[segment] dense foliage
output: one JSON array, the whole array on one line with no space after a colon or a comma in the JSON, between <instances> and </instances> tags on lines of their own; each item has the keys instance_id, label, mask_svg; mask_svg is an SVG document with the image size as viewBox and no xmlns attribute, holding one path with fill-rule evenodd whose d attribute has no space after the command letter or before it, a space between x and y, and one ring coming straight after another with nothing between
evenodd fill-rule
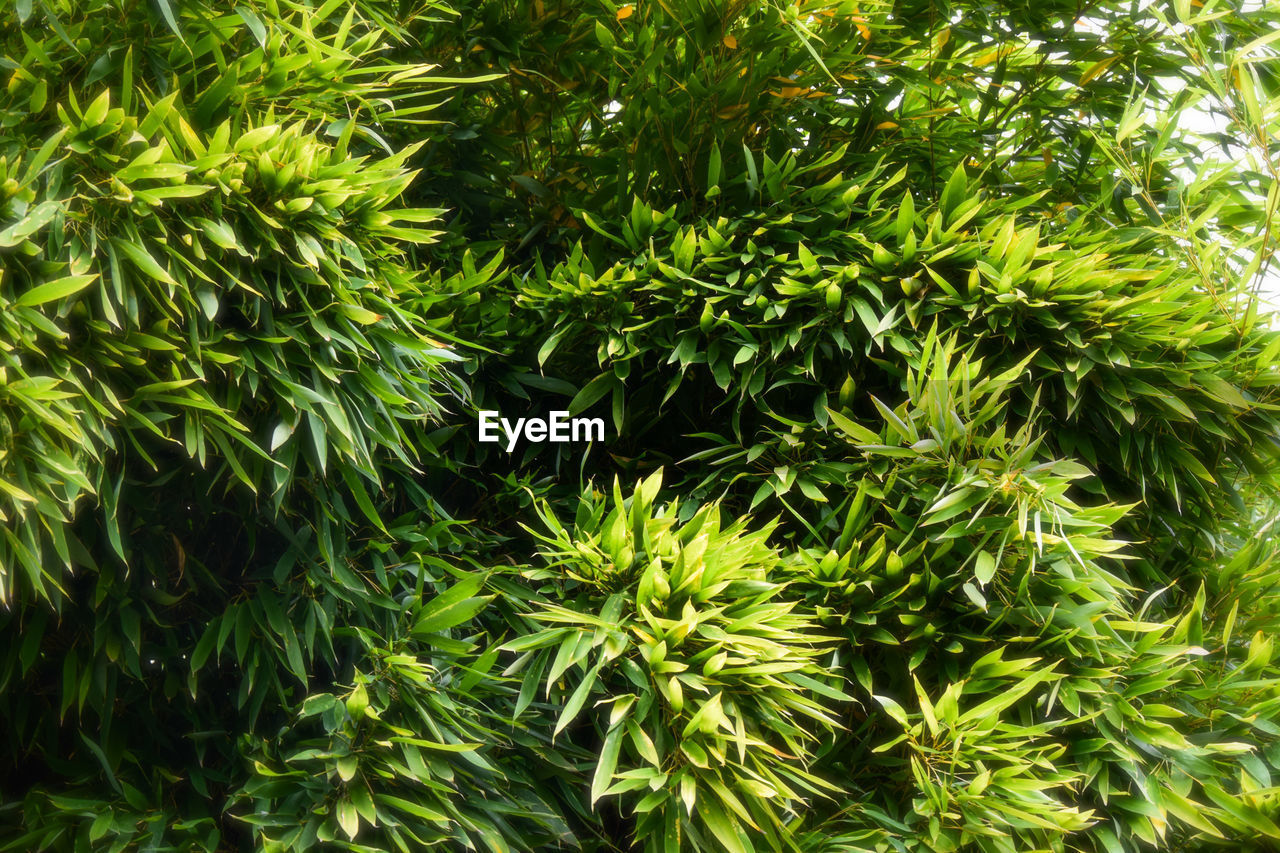
<instances>
[{"instance_id":1,"label":"dense foliage","mask_svg":"<svg viewBox=\"0 0 1280 853\"><path fill-rule=\"evenodd\" d=\"M1280 10L1240 0L1154 2L656 2L247 0L234 8L196 0L19 0L3 14L0 152L0 850L511 850L1098 851L1261 849L1280 844L1280 556L1271 530L1280 502L1280 335L1259 304L1280 227ZM478 443L477 411L524 417L561 409L607 419L603 443Z\"/></svg>"}]
</instances>

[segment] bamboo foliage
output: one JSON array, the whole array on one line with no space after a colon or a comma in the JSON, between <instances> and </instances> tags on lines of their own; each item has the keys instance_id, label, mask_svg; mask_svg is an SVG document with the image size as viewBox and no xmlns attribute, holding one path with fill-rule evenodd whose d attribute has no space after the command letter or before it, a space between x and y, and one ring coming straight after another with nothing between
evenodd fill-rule
<instances>
[{"instance_id":1,"label":"bamboo foliage","mask_svg":"<svg viewBox=\"0 0 1280 853\"><path fill-rule=\"evenodd\" d=\"M649 476L626 500L615 483L612 502L584 493L571 531L544 509L545 533L537 533L548 568L532 567L520 573L542 587L527 630L502 648L520 655L505 671L522 674L516 716L543 693L554 711L553 739L586 716L602 744L590 783L591 802L619 796L635 819L635 841L651 851L722 846L733 851L752 848L748 827L780 845L779 827L813 795L829 795L832 785L807 770L820 732L840 725L828 705L848 700L832 670L820 662L830 641L819 632L816 617L785 598L784 584L776 581L779 557L766 543L769 529L747 533L740 522L724 527L717 507L706 505L681 525L678 505L653 506L661 487L661 472Z\"/></svg>"},{"instance_id":2,"label":"bamboo foliage","mask_svg":"<svg viewBox=\"0 0 1280 853\"><path fill-rule=\"evenodd\" d=\"M701 2L505 2L54 0L13 3L0 21L0 723L0 849L18 851L568 850L613 851L1097 851L1263 849L1280 842L1280 665L1276 657L1280 335L1258 292L1276 273L1277 9L1243 3ZM608 423L603 442L477 442L479 411L519 418L564 410Z\"/></svg>"}]
</instances>

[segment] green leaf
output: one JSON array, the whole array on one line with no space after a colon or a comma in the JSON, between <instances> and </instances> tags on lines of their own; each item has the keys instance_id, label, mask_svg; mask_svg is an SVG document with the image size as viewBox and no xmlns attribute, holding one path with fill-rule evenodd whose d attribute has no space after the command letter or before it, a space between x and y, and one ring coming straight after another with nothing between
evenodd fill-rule
<instances>
[{"instance_id":1,"label":"green leaf","mask_svg":"<svg viewBox=\"0 0 1280 853\"><path fill-rule=\"evenodd\" d=\"M972 603L984 612L988 610L986 598L982 594L972 583L966 581L962 585L962 590Z\"/></svg>"},{"instance_id":2,"label":"green leaf","mask_svg":"<svg viewBox=\"0 0 1280 853\"><path fill-rule=\"evenodd\" d=\"M828 407L826 411L831 419L839 429L855 441L855 443L864 445L871 444L878 444L880 440L879 435L866 428L861 426L846 416Z\"/></svg>"},{"instance_id":3,"label":"green leaf","mask_svg":"<svg viewBox=\"0 0 1280 853\"><path fill-rule=\"evenodd\" d=\"M920 439L911 425L897 416L895 412L888 407L872 394L870 399L893 431L897 433L906 443L912 444Z\"/></svg>"},{"instance_id":4,"label":"green leaf","mask_svg":"<svg viewBox=\"0 0 1280 853\"><path fill-rule=\"evenodd\" d=\"M60 205L52 201L44 201L28 212L22 219L0 231L0 247L9 248L19 245L28 237L49 224L61 209Z\"/></svg>"},{"instance_id":5,"label":"green leaf","mask_svg":"<svg viewBox=\"0 0 1280 853\"><path fill-rule=\"evenodd\" d=\"M996 562L994 557L988 552L984 550L978 552L975 561L974 575L980 584L984 585L990 581L994 576L996 571Z\"/></svg>"},{"instance_id":6,"label":"green leaf","mask_svg":"<svg viewBox=\"0 0 1280 853\"><path fill-rule=\"evenodd\" d=\"M968 196L967 180L964 165L960 164L954 169L945 186L940 197L939 206L943 215L944 221L949 221L953 213Z\"/></svg>"},{"instance_id":7,"label":"green leaf","mask_svg":"<svg viewBox=\"0 0 1280 853\"><path fill-rule=\"evenodd\" d=\"M349 800L343 799L336 804L335 815L340 827L349 839L354 840L359 828L359 815L353 803Z\"/></svg>"},{"instance_id":8,"label":"green leaf","mask_svg":"<svg viewBox=\"0 0 1280 853\"><path fill-rule=\"evenodd\" d=\"M621 745L621 736L625 727L615 725L609 731L603 744L591 784L591 800L593 804L601 797L612 781Z\"/></svg>"},{"instance_id":9,"label":"green leaf","mask_svg":"<svg viewBox=\"0 0 1280 853\"><path fill-rule=\"evenodd\" d=\"M84 732L80 732L80 739L93 755L101 768L112 788L118 793L122 792L121 786L103 749Z\"/></svg>"},{"instance_id":10,"label":"green leaf","mask_svg":"<svg viewBox=\"0 0 1280 853\"><path fill-rule=\"evenodd\" d=\"M586 675L565 703L557 720L553 733L553 737L557 735L576 718L596 684L602 664L596 664Z\"/></svg>"},{"instance_id":11,"label":"green leaf","mask_svg":"<svg viewBox=\"0 0 1280 853\"><path fill-rule=\"evenodd\" d=\"M348 787L352 803L365 822L373 826L377 826L377 813L368 786L361 781Z\"/></svg>"},{"instance_id":12,"label":"green leaf","mask_svg":"<svg viewBox=\"0 0 1280 853\"><path fill-rule=\"evenodd\" d=\"M346 701L345 706L348 713L353 721L358 722L365 717L365 712L369 706L369 699L367 689L363 683L358 683Z\"/></svg>"},{"instance_id":13,"label":"green leaf","mask_svg":"<svg viewBox=\"0 0 1280 853\"><path fill-rule=\"evenodd\" d=\"M550 335L542 344L539 348L536 356L538 365L543 366L554 351L560 342L572 327L566 324Z\"/></svg>"},{"instance_id":14,"label":"green leaf","mask_svg":"<svg viewBox=\"0 0 1280 853\"><path fill-rule=\"evenodd\" d=\"M172 277L151 255L145 248L132 242L118 238L112 238L111 243L117 248L142 271L155 280L172 285L177 283Z\"/></svg>"},{"instance_id":15,"label":"green leaf","mask_svg":"<svg viewBox=\"0 0 1280 853\"><path fill-rule=\"evenodd\" d=\"M97 274L66 276L37 286L25 292L20 296L15 304L21 307L29 307L60 299L81 291L98 278Z\"/></svg>"},{"instance_id":16,"label":"green leaf","mask_svg":"<svg viewBox=\"0 0 1280 853\"><path fill-rule=\"evenodd\" d=\"M903 197L895 223L895 235L899 245L906 243L908 234L912 231L915 213L914 201L909 189Z\"/></svg>"},{"instance_id":17,"label":"green leaf","mask_svg":"<svg viewBox=\"0 0 1280 853\"><path fill-rule=\"evenodd\" d=\"M484 584L483 576L472 575L456 582L450 588L427 603L419 610L413 628L414 634L438 633L466 622L482 610L494 596L474 596Z\"/></svg>"},{"instance_id":18,"label":"green leaf","mask_svg":"<svg viewBox=\"0 0 1280 853\"><path fill-rule=\"evenodd\" d=\"M445 813L430 808L419 802L415 802L399 797L382 793L374 793L375 801L410 815L444 825L450 824L451 820Z\"/></svg>"},{"instance_id":19,"label":"green leaf","mask_svg":"<svg viewBox=\"0 0 1280 853\"><path fill-rule=\"evenodd\" d=\"M699 802L698 813L704 823L724 848L731 853L748 853L748 849L743 844L732 820L714 799L704 796Z\"/></svg>"},{"instance_id":20,"label":"green leaf","mask_svg":"<svg viewBox=\"0 0 1280 853\"><path fill-rule=\"evenodd\" d=\"M245 6L238 6L234 8L236 12L250 30L255 39L264 50L267 46L267 34L266 29L263 23L253 10Z\"/></svg>"},{"instance_id":21,"label":"green leaf","mask_svg":"<svg viewBox=\"0 0 1280 853\"><path fill-rule=\"evenodd\" d=\"M610 372L598 376L592 380L577 393L569 404L568 410L571 415L577 415L589 408L613 389L618 382L616 376Z\"/></svg>"},{"instance_id":22,"label":"green leaf","mask_svg":"<svg viewBox=\"0 0 1280 853\"><path fill-rule=\"evenodd\" d=\"M155 0L156 4L170 31L180 39L185 42L179 27L169 0Z\"/></svg>"}]
</instances>

